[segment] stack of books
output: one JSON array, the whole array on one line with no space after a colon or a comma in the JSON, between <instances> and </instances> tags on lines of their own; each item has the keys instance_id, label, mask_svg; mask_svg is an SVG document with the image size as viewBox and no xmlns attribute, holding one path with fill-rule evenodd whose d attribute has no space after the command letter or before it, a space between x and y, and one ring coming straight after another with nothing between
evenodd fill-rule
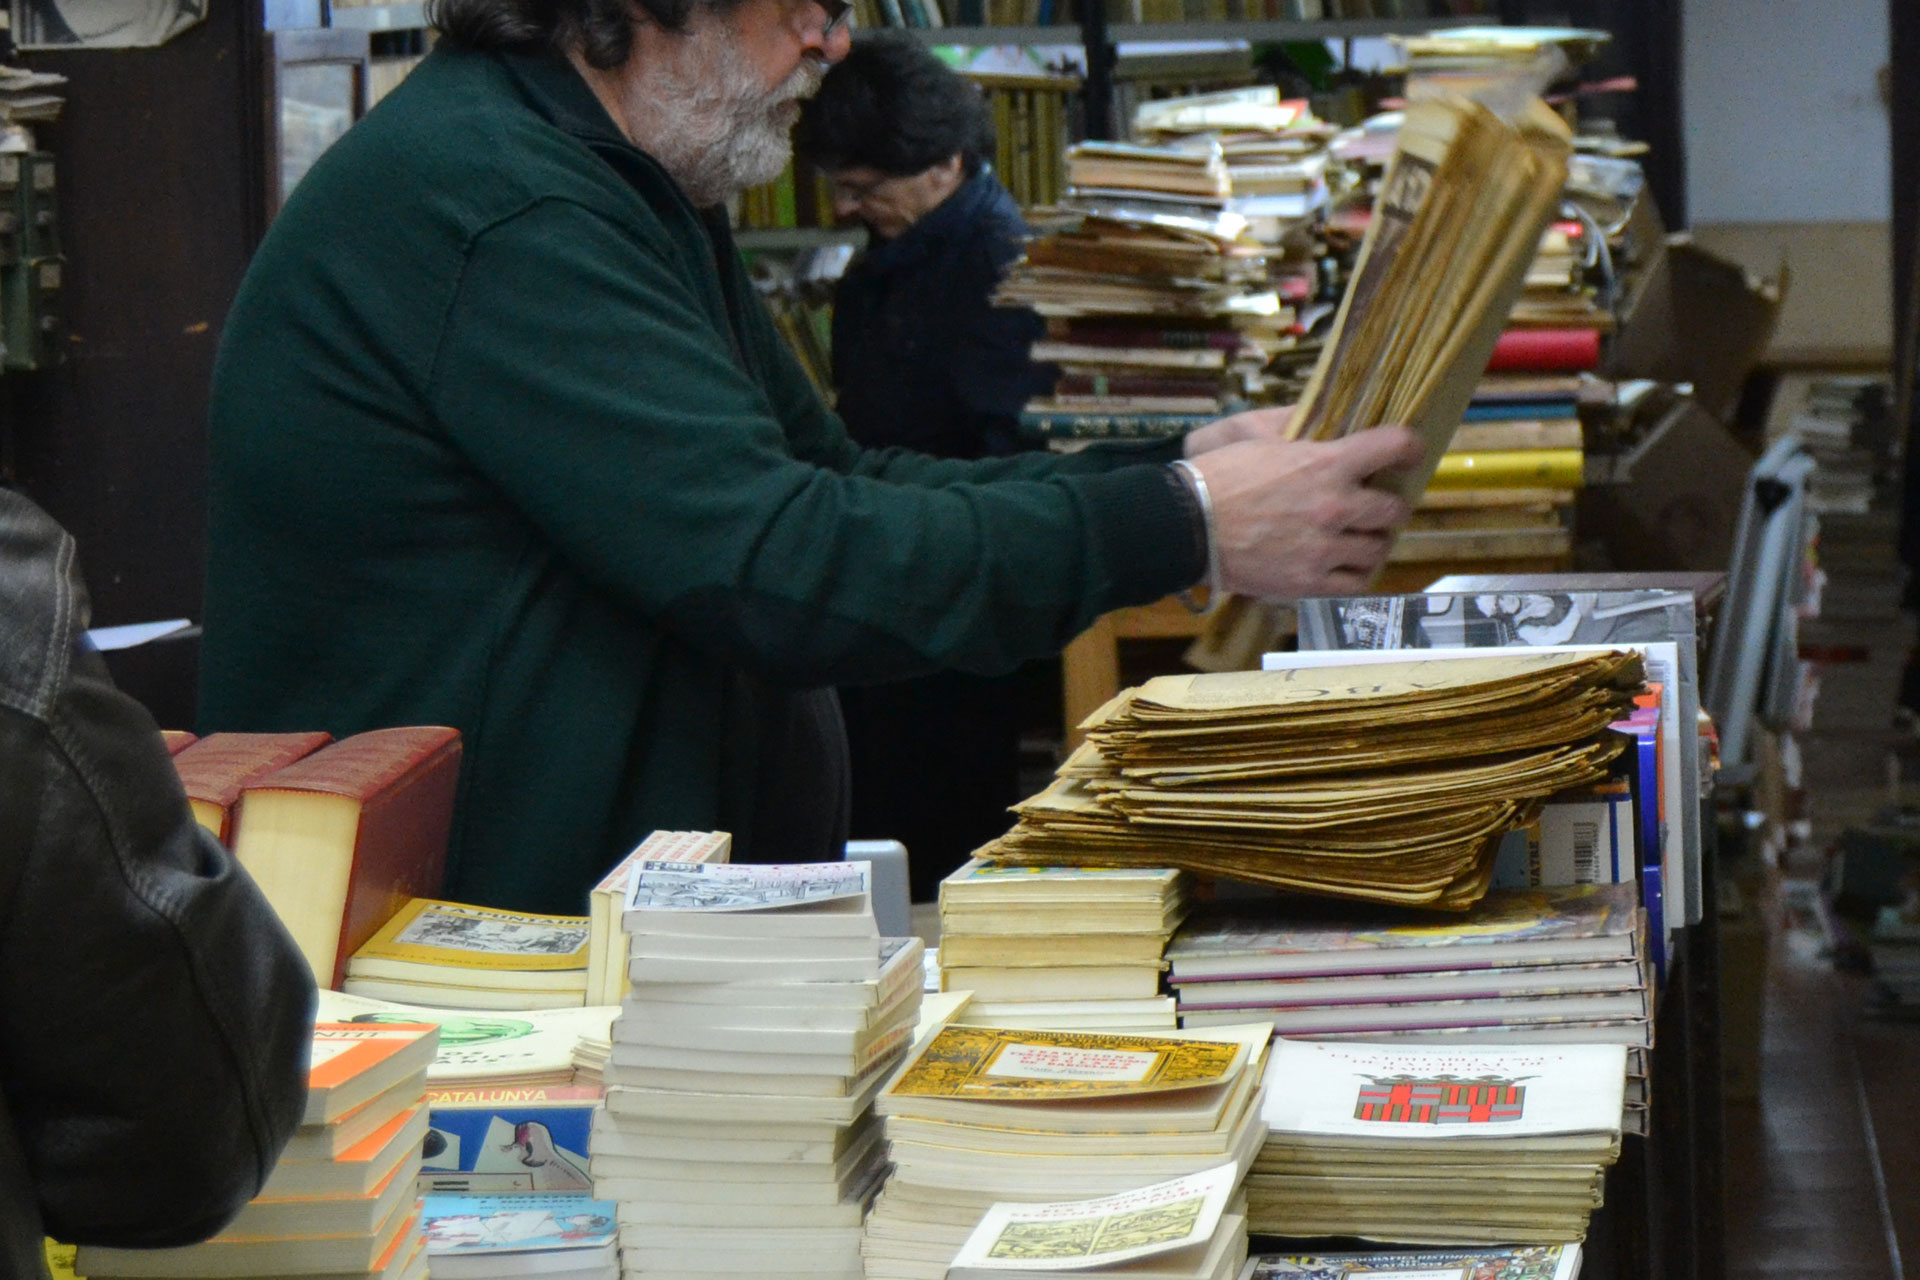
<instances>
[{"instance_id":1,"label":"stack of books","mask_svg":"<svg viewBox=\"0 0 1920 1280\"><path fill-rule=\"evenodd\" d=\"M645 862L726 863L731 855L731 833L716 831L654 831L602 878L589 894L588 978L585 1002L590 1005L619 1005L631 985L627 973L630 956L623 918L631 880Z\"/></svg>"},{"instance_id":2,"label":"stack of books","mask_svg":"<svg viewBox=\"0 0 1920 1280\"><path fill-rule=\"evenodd\" d=\"M580 1007L587 1001L589 917L538 915L416 897L400 910L348 959L343 989L349 994L448 1008L521 1010Z\"/></svg>"},{"instance_id":3,"label":"stack of books","mask_svg":"<svg viewBox=\"0 0 1920 1280\"><path fill-rule=\"evenodd\" d=\"M960 1018L999 1026L1083 1030L1144 1030L1174 1027L1174 1002L1160 992L1164 948L1188 908L1189 876L1171 869L1005 868L974 859L957 870L939 887L941 989L973 993Z\"/></svg>"},{"instance_id":4,"label":"stack of books","mask_svg":"<svg viewBox=\"0 0 1920 1280\"><path fill-rule=\"evenodd\" d=\"M1389 1043L1615 1044L1628 1048L1621 1123L1629 1132L1645 1132L1648 1052L1653 1040L1653 1001L1643 913L1631 883L1491 892L1470 910L1454 917L1377 912L1366 915L1224 904L1187 922L1169 947L1170 981L1184 1027L1270 1017L1279 1036Z\"/></svg>"},{"instance_id":5,"label":"stack of books","mask_svg":"<svg viewBox=\"0 0 1920 1280\"><path fill-rule=\"evenodd\" d=\"M1162 98L1139 104L1133 114L1133 132L1139 140L1160 143L1208 135L1218 144L1227 172L1230 210L1247 218L1257 239L1278 247L1328 204L1328 145L1338 130L1315 118L1307 100L1283 100L1276 86L1261 85L1196 95Z\"/></svg>"},{"instance_id":6,"label":"stack of books","mask_svg":"<svg viewBox=\"0 0 1920 1280\"><path fill-rule=\"evenodd\" d=\"M614 1205L578 1193L493 1196L429 1195L422 1204L421 1217L425 1229L431 1280L520 1280L535 1276L557 1280L619 1280L620 1270Z\"/></svg>"},{"instance_id":7,"label":"stack of books","mask_svg":"<svg viewBox=\"0 0 1920 1280\"><path fill-rule=\"evenodd\" d=\"M322 1024L316 1026L304 1119L260 1193L218 1236L195 1246L148 1250L82 1246L74 1261L79 1274L108 1280L159 1277L322 1275L387 1280L424 1280L428 1273L415 1187L429 1118L424 1100L425 1074L435 1052L439 1028L425 1024Z\"/></svg>"},{"instance_id":8,"label":"stack of books","mask_svg":"<svg viewBox=\"0 0 1920 1280\"><path fill-rule=\"evenodd\" d=\"M368 731L334 743L325 733L208 735L171 756L200 822L234 850L306 956L320 987L341 987L348 958L388 922L398 903L440 892L462 749L459 734L449 727L423 726Z\"/></svg>"},{"instance_id":9,"label":"stack of books","mask_svg":"<svg viewBox=\"0 0 1920 1280\"><path fill-rule=\"evenodd\" d=\"M1244 1197L1237 1194L1241 1171L1231 1163L1199 1173L1096 1199L1040 1204L997 1202L986 1211L946 1271L946 1280L1010 1280L1009 1273L1069 1271L1077 1277L1135 1280L1234 1280L1244 1263L1247 1245Z\"/></svg>"},{"instance_id":10,"label":"stack of books","mask_svg":"<svg viewBox=\"0 0 1920 1280\"><path fill-rule=\"evenodd\" d=\"M1263 1113L1270 1131L1247 1184L1249 1227L1256 1233L1301 1237L1348 1236L1398 1243L1456 1245L1556 1244L1584 1240L1593 1209L1601 1203L1604 1172L1619 1155L1624 1054L1620 1045L1430 1048L1281 1041L1272 1048Z\"/></svg>"},{"instance_id":11,"label":"stack of books","mask_svg":"<svg viewBox=\"0 0 1920 1280\"><path fill-rule=\"evenodd\" d=\"M1262 372L1293 318L1267 279L1268 250L1247 235L1245 218L1216 209L1104 198L1078 198L1056 216L1035 215L1044 232L1031 241L995 294L997 305L1030 307L1047 320L1048 335L1030 349L1034 360L1060 369L1053 395L1028 402L1021 426L1030 434L1056 440L1172 436L1268 395Z\"/></svg>"},{"instance_id":12,"label":"stack of books","mask_svg":"<svg viewBox=\"0 0 1920 1280\"><path fill-rule=\"evenodd\" d=\"M922 947L917 939L881 939L873 917L868 863L857 862L784 866L645 863L632 881L624 921L632 944L631 989L614 1026L604 1111L595 1118L590 1167L596 1196L616 1203L625 1274L690 1276L765 1270L808 1279L857 1280L861 1218L885 1174L885 1151L870 1113L872 1099L904 1052L915 1025L923 979Z\"/></svg>"},{"instance_id":13,"label":"stack of books","mask_svg":"<svg viewBox=\"0 0 1920 1280\"><path fill-rule=\"evenodd\" d=\"M1075 199L1113 198L1163 201L1186 205L1221 205L1232 190L1226 163L1218 141L1205 134L1184 134L1162 144L1086 141L1069 147L1066 154L1068 183Z\"/></svg>"},{"instance_id":14,"label":"stack of books","mask_svg":"<svg viewBox=\"0 0 1920 1280\"><path fill-rule=\"evenodd\" d=\"M1624 744L1606 728L1628 710L1643 681L1639 655L1612 651L1584 656L1501 652L1448 664L1412 662L1301 670L1160 677L1117 697L1082 724L1089 736L1048 789L1018 806L1016 828L980 850L982 858L1019 865L1169 865L1306 893L1463 909L1487 891L1498 846L1506 832L1528 825L1544 796L1602 780Z\"/></svg>"},{"instance_id":15,"label":"stack of books","mask_svg":"<svg viewBox=\"0 0 1920 1280\"><path fill-rule=\"evenodd\" d=\"M941 1280L984 1215L997 1203L1046 1204L1065 1196L1107 1196L1227 1166L1227 1185L1238 1185L1264 1140L1259 1077L1271 1030L1262 1024L1205 1031L1131 1035L945 1026L923 1040L877 1101L894 1170L868 1218L862 1246L866 1280ZM1244 1239L1229 1239L1224 1246L1244 1252Z\"/></svg>"},{"instance_id":16,"label":"stack of books","mask_svg":"<svg viewBox=\"0 0 1920 1280\"><path fill-rule=\"evenodd\" d=\"M1252 1257L1240 1280L1434 1280L1462 1278L1473 1280L1578 1280L1583 1252L1579 1243L1549 1245L1304 1254L1263 1254Z\"/></svg>"}]
</instances>

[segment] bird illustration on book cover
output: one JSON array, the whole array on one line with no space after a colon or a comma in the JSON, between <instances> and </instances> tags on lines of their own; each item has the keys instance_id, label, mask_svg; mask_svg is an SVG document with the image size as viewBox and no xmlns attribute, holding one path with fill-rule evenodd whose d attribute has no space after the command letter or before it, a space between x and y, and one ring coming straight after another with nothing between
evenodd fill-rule
<instances>
[{"instance_id":1,"label":"bird illustration on book cover","mask_svg":"<svg viewBox=\"0 0 1920 1280\"><path fill-rule=\"evenodd\" d=\"M1381 1077L1365 1076L1356 1094L1355 1119L1369 1122L1443 1125L1515 1121L1523 1118L1526 1089L1521 1081L1532 1077L1509 1078L1491 1075L1469 1078L1447 1075L1425 1076L1398 1075Z\"/></svg>"}]
</instances>

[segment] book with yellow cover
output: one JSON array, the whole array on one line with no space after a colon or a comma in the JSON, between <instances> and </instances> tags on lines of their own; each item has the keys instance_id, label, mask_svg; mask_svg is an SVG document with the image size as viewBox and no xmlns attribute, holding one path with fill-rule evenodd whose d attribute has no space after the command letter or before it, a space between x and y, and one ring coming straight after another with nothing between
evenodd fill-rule
<instances>
[{"instance_id":1,"label":"book with yellow cover","mask_svg":"<svg viewBox=\"0 0 1920 1280\"><path fill-rule=\"evenodd\" d=\"M395 915L347 962L348 979L377 979L582 992L586 985L590 922L587 916L561 916L505 911L487 907L415 897Z\"/></svg>"},{"instance_id":2,"label":"book with yellow cover","mask_svg":"<svg viewBox=\"0 0 1920 1280\"><path fill-rule=\"evenodd\" d=\"M1584 480L1584 454L1580 448L1562 449L1522 449L1449 452L1440 458L1430 483L1434 488L1478 488L1501 487L1532 488L1579 488Z\"/></svg>"},{"instance_id":3,"label":"book with yellow cover","mask_svg":"<svg viewBox=\"0 0 1920 1280\"><path fill-rule=\"evenodd\" d=\"M886 1091L886 1097L920 1097L990 1101L1056 1101L1137 1095L1220 1085L1232 1079L1248 1058L1245 1044L1214 1040L962 1026L947 1026L927 1041Z\"/></svg>"}]
</instances>

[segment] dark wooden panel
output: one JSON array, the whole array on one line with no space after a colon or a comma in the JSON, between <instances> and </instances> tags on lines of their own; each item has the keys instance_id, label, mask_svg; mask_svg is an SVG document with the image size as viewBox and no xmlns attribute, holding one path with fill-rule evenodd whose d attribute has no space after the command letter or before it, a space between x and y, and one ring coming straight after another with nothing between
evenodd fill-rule
<instances>
[{"instance_id":1,"label":"dark wooden panel","mask_svg":"<svg viewBox=\"0 0 1920 1280\"><path fill-rule=\"evenodd\" d=\"M156 50L32 53L29 65L69 77L63 119L42 131L39 144L57 154L67 280L60 340L69 354L62 368L4 379L11 462L17 483L76 534L100 624L200 615L205 527L205 420L209 379L218 333L260 229L260 44L257 0L219 0L207 21Z\"/></svg>"}]
</instances>

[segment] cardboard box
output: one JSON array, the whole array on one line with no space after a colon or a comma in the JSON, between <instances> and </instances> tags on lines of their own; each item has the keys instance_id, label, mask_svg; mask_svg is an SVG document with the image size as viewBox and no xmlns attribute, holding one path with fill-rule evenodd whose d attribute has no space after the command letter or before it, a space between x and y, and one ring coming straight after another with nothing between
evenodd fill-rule
<instances>
[{"instance_id":1,"label":"cardboard box","mask_svg":"<svg viewBox=\"0 0 1920 1280\"><path fill-rule=\"evenodd\" d=\"M1580 491L1575 524L1583 538L1596 539L1604 546L1611 567L1625 571L1726 571L1731 561L1734 537L1754 455L1696 402L1679 405L1632 454L1625 480Z\"/></svg>"},{"instance_id":2,"label":"cardboard box","mask_svg":"<svg viewBox=\"0 0 1920 1280\"><path fill-rule=\"evenodd\" d=\"M1639 272L1622 306L1608 364L1611 376L1692 384L1695 401L1720 423L1731 422L1748 376L1764 357L1779 321L1788 282L1788 268L1783 260L1774 281L1762 280L1740 264L1706 251L1684 233L1666 236Z\"/></svg>"}]
</instances>

